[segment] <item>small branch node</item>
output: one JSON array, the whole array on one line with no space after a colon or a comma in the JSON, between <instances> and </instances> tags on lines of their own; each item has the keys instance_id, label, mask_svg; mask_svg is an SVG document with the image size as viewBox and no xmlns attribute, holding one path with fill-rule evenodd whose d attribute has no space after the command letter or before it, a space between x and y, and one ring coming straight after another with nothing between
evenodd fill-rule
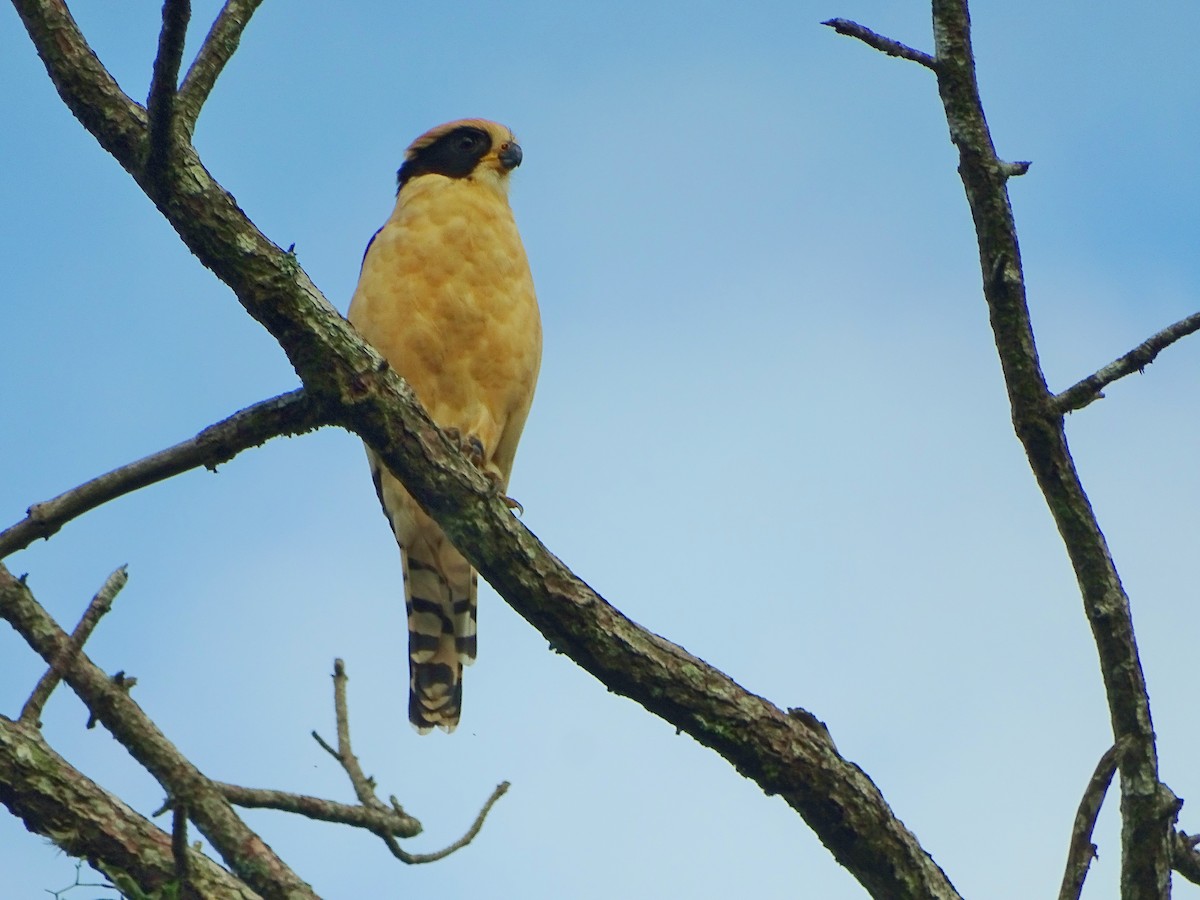
<instances>
[{"instance_id":1,"label":"small branch node","mask_svg":"<svg viewBox=\"0 0 1200 900\"><path fill-rule=\"evenodd\" d=\"M1003 161L999 161L1000 172L1007 178L1017 177L1025 175L1029 170L1032 164L1032 161L1019 161L1013 162Z\"/></svg>"}]
</instances>

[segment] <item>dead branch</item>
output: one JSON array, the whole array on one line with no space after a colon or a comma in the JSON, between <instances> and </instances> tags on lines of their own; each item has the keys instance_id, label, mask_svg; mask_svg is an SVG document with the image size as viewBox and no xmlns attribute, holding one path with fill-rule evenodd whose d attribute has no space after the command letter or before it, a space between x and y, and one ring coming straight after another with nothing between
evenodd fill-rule
<instances>
[{"instance_id":1,"label":"dead branch","mask_svg":"<svg viewBox=\"0 0 1200 900\"><path fill-rule=\"evenodd\" d=\"M1175 831L1172 836L1172 863L1174 870L1189 881L1195 884L1200 884L1200 852L1197 852L1197 844L1200 844L1200 835L1188 835L1181 831Z\"/></svg>"},{"instance_id":2,"label":"dead branch","mask_svg":"<svg viewBox=\"0 0 1200 900\"><path fill-rule=\"evenodd\" d=\"M1085 879L1092 860L1097 857L1097 849L1091 839L1101 806L1117 767L1118 745L1113 744L1101 757L1085 790L1074 820L1065 869L1058 900L1079 900Z\"/></svg>"},{"instance_id":3,"label":"dead branch","mask_svg":"<svg viewBox=\"0 0 1200 900\"><path fill-rule=\"evenodd\" d=\"M1197 312L1156 333L1127 353L1053 397L1055 407L1060 415L1079 410L1104 397L1103 389L1113 382L1134 372L1140 373L1155 360L1160 352L1181 339L1200 330L1200 312Z\"/></svg>"},{"instance_id":4,"label":"dead branch","mask_svg":"<svg viewBox=\"0 0 1200 900\"><path fill-rule=\"evenodd\" d=\"M400 838L410 838L422 832L422 826L417 820L400 811L385 806L381 808L347 804L306 795L274 790L250 788L219 782L213 783L233 805L248 808L266 808L300 815L307 818L365 829L378 834L388 834Z\"/></svg>"},{"instance_id":5,"label":"dead branch","mask_svg":"<svg viewBox=\"0 0 1200 900\"><path fill-rule=\"evenodd\" d=\"M24 822L29 831L51 838L68 854L89 860L116 885L136 885L145 896L159 896L176 879L170 836L86 777L56 753L35 727L0 716L0 801ZM196 851L189 851L190 889L202 900L258 900L259 896L217 864ZM131 889L125 895L136 896Z\"/></svg>"},{"instance_id":6,"label":"dead branch","mask_svg":"<svg viewBox=\"0 0 1200 900\"><path fill-rule=\"evenodd\" d=\"M853 21L840 18L833 18L820 23L832 28L840 34L855 38L890 56L915 62L931 70L936 69L936 59L931 55L879 34Z\"/></svg>"},{"instance_id":7,"label":"dead branch","mask_svg":"<svg viewBox=\"0 0 1200 900\"><path fill-rule=\"evenodd\" d=\"M200 466L212 469L246 449L260 445L277 436L301 434L325 424L327 420L301 389L251 406L201 431L195 437L95 478L56 497L30 507L26 518L0 533L0 559L26 547L39 538L49 538L69 521L111 500Z\"/></svg>"},{"instance_id":8,"label":"dead branch","mask_svg":"<svg viewBox=\"0 0 1200 900\"><path fill-rule=\"evenodd\" d=\"M109 611L116 596L128 581L127 566L122 566L109 575L99 591L95 594L70 637L69 643L63 656L55 659L51 666L38 682L22 709L19 718L22 723L40 727L40 715L45 704L61 679L61 673L68 665L71 659L80 652L101 618Z\"/></svg>"},{"instance_id":9,"label":"dead branch","mask_svg":"<svg viewBox=\"0 0 1200 900\"><path fill-rule=\"evenodd\" d=\"M392 815L408 819L395 796L390 797L391 808L377 798L374 779L365 775L351 745L346 685L348 681L343 660L336 658L333 676L337 747L332 747L314 731L312 735L319 745L337 760L347 774L364 811L380 816ZM485 802L472 825L460 839L439 851L423 854L410 853L399 846L392 830L366 826L380 837L393 855L405 864L422 864L440 860L470 843L478 834L493 805L509 788L509 782L502 782Z\"/></svg>"},{"instance_id":10,"label":"dead branch","mask_svg":"<svg viewBox=\"0 0 1200 900\"><path fill-rule=\"evenodd\" d=\"M315 893L240 819L212 783L176 749L125 690L106 675L81 651L67 658L71 640L36 601L26 585L0 563L0 618L5 619L48 664L64 658L62 677L94 715L138 763L155 777L175 803L186 804L192 820L237 876L265 898L315 898Z\"/></svg>"}]
</instances>

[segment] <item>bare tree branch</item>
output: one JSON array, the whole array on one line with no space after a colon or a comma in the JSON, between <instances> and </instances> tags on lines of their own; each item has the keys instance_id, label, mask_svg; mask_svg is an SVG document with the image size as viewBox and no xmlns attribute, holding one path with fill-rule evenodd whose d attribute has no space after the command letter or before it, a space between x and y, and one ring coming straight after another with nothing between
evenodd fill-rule
<instances>
[{"instance_id":1,"label":"bare tree branch","mask_svg":"<svg viewBox=\"0 0 1200 900\"><path fill-rule=\"evenodd\" d=\"M337 748L332 747L314 731L312 735L319 745L338 761L347 774L364 812L386 817L390 815L408 819L395 796L390 797L391 809L377 798L374 779L365 775L351 745L347 696L347 677L343 660L336 658L333 677ZM509 782L502 782L485 802L472 825L462 837L450 845L436 852L421 854L408 852L399 846L395 839L396 832L390 828L376 828L369 824L363 825L378 835L396 858L407 864L421 864L441 860L470 843L478 834L493 805L509 788ZM418 822L412 835L421 830Z\"/></svg>"},{"instance_id":2,"label":"bare tree branch","mask_svg":"<svg viewBox=\"0 0 1200 900\"><path fill-rule=\"evenodd\" d=\"M1055 407L1060 415L1079 410L1104 397L1103 389L1113 382L1134 372L1141 372L1154 361L1160 352L1182 338L1200 330L1200 312L1197 312L1156 333L1132 350L1053 397Z\"/></svg>"},{"instance_id":3,"label":"bare tree branch","mask_svg":"<svg viewBox=\"0 0 1200 900\"><path fill-rule=\"evenodd\" d=\"M1102 755L1085 790L1074 820L1065 869L1058 900L1079 900L1085 879L1092 860L1097 857L1097 850L1091 839L1103 800L1117 768L1118 745L1114 745Z\"/></svg>"},{"instance_id":4,"label":"bare tree branch","mask_svg":"<svg viewBox=\"0 0 1200 900\"><path fill-rule=\"evenodd\" d=\"M252 830L243 823L212 783L170 743L155 724L122 688L95 666L82 650L65 661L62 676L90 710L136 761L158 780L175 803L186 804L189 815L236 875L265 898L316 898L310 887L297 877ZM0 563L0 618L5 619L48 664L65 657L71 640L37 602L25 584Z\"/></svg>"},{"instance_id":5,"label":"bare tree branch","mask_svg":"<svg viewBox=\"0 0 1200 900\"><path fill-rule=\"evenodd\" d=\"M189 138L193 132L200 112L219 76L239 45L242 34L252 16L264 0L227 0L209 32L202 46L185 77L177 99L177 105L180 124Z\"/></svg>"},{"instance_id":6,"label":"bare tree branch","mask_svg":"<svg viewBox=\"0 0 1200 900\"><path fill-rule=\"evenodd\" d=\"M979 95L966 0L932 0L938 84L952 140L960 154L959 169L976 228L986 301L1008 392L1014 426L1071 559L1100 658L1115 742L1128 749L1120 757L1122 804L1123 900L1164 899L1170 890L1169 821L1172 799L1160 780L1149 701L1135 638L1129 601L1071 457L1060 412L1046 384L1031 327L1016 231L1006 186L1008 174L996 154Z\"/></svg>"},{"instance_id":7,"label":"bare tree branch","mask_svg":"<svg viewBox=\"0 0 1200 900\"><path fill-rule=\"evenodd\" d=\"M406 814L384 806L379 808L347 804L306 795L274 790L248 788L220 782L213 782L231 804L247 808L266 808L300 815L308 818L360 828L401 838L410 838L422 832L422 826L417 820Z\"/></svg>"},{"instance_id":8,"label":"bare tree branch","mask_svg":"<svg viewBox=\"0 0 1200 900\"><path fill-rule=\"evenodd\" d=\"M91 480L52 499L31 506L26 518L0 533L0 558L25 548L39 538L49 538L67 522L113 499L200 466L212 469L246 449L260 445L277 436L301 434L324 424L327 419L300 389L249 407L205 429L192 438Z\"/></svg>"},{"instance_id":9,"label":"bare tree branch","mask_svg":"<svg viewBox=\"0 0 1200 900\"><path fill-rule=\"evenodd\" d=\"M38 682L22 709L19 720L23 723L40 727L39 717L46 702L61 680L61 673L69 663L71 658L79 653L101 618L109 611L116 596L128 581L127 566L122 566L109 575L99 591L95 594L70 637L70 641L62 657L56 658L51 666Z\"/></svg>"},{"instance_id":10,"label":"bare tree branch","mask_svg":"<svg viewBox=\"0 0 1200 900\"><path fill-rule=\"evenodd\" d=\"M0 802L23 821L29 830L51 839L69 855L88 859L115 884L136 885L144 896L156 896L176 879L170 836L76 770L47 744L39 731L31 725L13 721L0 714ZM257 900L257 895L211 859L189 850L190 888L203 900ZM138 896L128 889L126 896Z\"/></svg>"},{"instance_id":11,"label":"bare tree branch","mask_svg":"<svg viewBox=\"0 0 1200 900\"><path fill-rule=\"evenodd\" d=\"M409 864L424 864L438 861L461 849L473 841L480 831L495 802L508 791L510 783L506 781L499 784L485 802L472 825L464 835L456 841L439 851L421 854L415 853L408 853L398 846L389 845L389 849L401 860Z\"/></svg>"},{"instance_id":12,"label":"bare tree branch","mask_svg":"<svg viewBox=\"0 0 1200 900\"><path fill-rule=\"evenodd\" d=\"M912 61L932 70L936 70L936 61L933 56L881 35L853 21L841 18L833 18L820 23L832 28L840 34L855 38L888 55Z\"/></svg>"},{"instance_id":13,"label":"bare tree branch","mask_svg":"<svg viewBox=\"0 0 1200 900\"><path fill-rule=\"evenodd\" d=\"M1194 835L1190 836L1180 831L1175 831L1172 836L1172 864L1175 871L1194 884L1200 884L1200 855L1197 851L1197 845L1200 841L1200 836Z\"/></svg>"},{"instance_id":14,"label":"bare tree branch","mask_svg":"<svg viewBox=\"0 0 1200 900\"><path fill-rule=\"evenodd\" d=\"M149 126L149 151L146 165L149 178L160 179L166 175L173 139L172 134L176 113L176 93L187 29L191 14L190 0L164 0L162 11L162 22L147 103Z\"/></svg>"},{"instance_id":15,"label":"bare tree branch","mask_svg":"<svg viewBox=\"0 0 1200 900\"><path fill-rule=\"evenodd\" d=\"M489 485L423 412L408 386L361 340L322 296L291 255L280 250L248 221L231 196L207 175L193 148L182 147L177 165L187 169L188 177L169 181L179 196L157 197L136 152L145 142L145 118L121 100L78 87L81 39L73 23L48 0L15 0L51 77L76 114L144 188L196 256L234 290L242 304L280 342L312 398L340 423L363 438L496 590L555 646L616 692L629 697L718 753L768 793L777 793L796 809L838 860L876 897L950 898L959 896L945 875L889 807L875 785L860 769L840 756L825 733L744 689L723 673L624 617L566 568L511 513Z\"/></svg>"}]
</instances>

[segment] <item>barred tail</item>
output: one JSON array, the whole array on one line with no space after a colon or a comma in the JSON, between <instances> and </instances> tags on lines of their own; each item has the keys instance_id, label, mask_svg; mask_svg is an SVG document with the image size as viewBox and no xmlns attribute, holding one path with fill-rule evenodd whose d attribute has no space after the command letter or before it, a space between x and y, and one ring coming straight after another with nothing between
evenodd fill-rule
<instances>
[{"instance_id":1,"label":"barred tail","mask_svg":"<svg viewBox=\"0 0 1200 900\"><path fill-rule=\"evenodd\" d=\"M477 575L433 521L426 516L399 483L383 470L373 453L368 448L373 480L382 506L400 545L409 636L409 720L422 735L437 727L451 733L458 725L462 703L462 669L476 657Z\"/></svg>"},{"instance_id":2,"label":"barred tail","mask_svg":"<svg viewBox=\"0 0 1200 900\"><path fill-rule=\"evenodd\" d=\"M422 735L437 726L450 734L456 727L461 713L463 664L474 661L476 646L475 626L476 618L475 573L449 544L445 544L441 560L427 561L403 550L409 635L409 667L410 675L409 720ZM446 566L447 562L459 562L459 566ZM458 559L445 559L451 554ZM447 568L459 570L446 573Z\"/></svg>"}]
</instances>

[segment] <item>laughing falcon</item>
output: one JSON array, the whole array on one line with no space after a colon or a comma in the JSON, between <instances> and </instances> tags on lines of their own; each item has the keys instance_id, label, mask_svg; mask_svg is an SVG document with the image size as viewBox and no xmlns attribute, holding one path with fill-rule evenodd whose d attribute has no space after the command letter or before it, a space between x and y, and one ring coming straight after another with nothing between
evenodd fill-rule
<instances>
[{"instance_id":1,"label":"laughing falcon","mask_svg":"<svg viewBox=\"0 0 1200 900\"><path fill-rule=\"evenodd\" d=\"M506 489L520 435L530 408L541 358L541 324L528 261L507 199L510 172L522 162L522 151L509 128L483 119L465 119L436 127L413 141L398 172L397 202L390 218L369 242L348 316L354 326L408 382L431 417L503 493ZM378 496L401 549L409 635L409 721L423 734L436 726L451 733L461 717L462 668L476 657L477 573L368 447L367 453Z\"/></svg>"}]
</instances>

